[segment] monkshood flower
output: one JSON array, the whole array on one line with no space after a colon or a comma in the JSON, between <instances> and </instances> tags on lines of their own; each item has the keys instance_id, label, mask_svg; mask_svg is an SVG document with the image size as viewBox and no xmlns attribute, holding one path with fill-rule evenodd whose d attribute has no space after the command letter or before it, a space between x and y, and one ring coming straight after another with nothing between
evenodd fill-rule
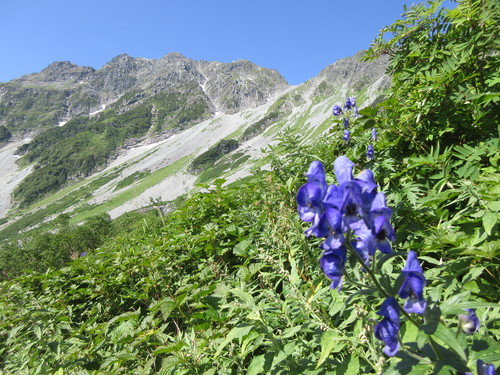
<instances>
[{"instance_id":1,"label":"monkshood flower","mask_svg":"<svg viewBox=\"0 0 500 375\"><path fill-rule=\"evenodd\" d=\"M347 118L344 118L343 121L343 126L346 128L350 127L349 126L349 122Z\"/></svg>"},{"instance_id":2,"label":"monkshood flower","mask_svg":"<svg viewBox=\"0 0 500 375\"><path fill-rule=\"evenodd\" d=\"M383 350L385 354L391 357L396 354L400 347L400 343L398 337L400 327L399 314L399 305L394 297L388 297L382 304L380 309L377 314L384 317L382 321L376 324L374 331L375 337L385 343L385 346Z\"/></svg>"},{"instance_id":3,"label":"monkshood flower","mask_svg":"<svg viewBox=\"0 0 500 375\"><path fill-rule=\"evenodd\" d=\"M378 137L376 128L374 126L371 131L371 140L373 141L377 141Z\"/></svg>"},{"instance_id":4,"label":"monkshood flower","mask_svg":"<svg viewBox=\"0 0 500 375\"><path fill-rule=\"evenodd\" d=\"M352 98L348 97L344 106L345 111L346 110L350 110L353 107L355 106L355 98ZM354 104L353 102L354 99Z\"/></svg>"},{"instance_id":5,"label":"monkshood flower","mask_svg":"<svg viewBox=\"0 0 500 375\"><path fill-rule=\"evenodd\" d=\"M308 177L308 182L301 187L297 193L296 200L299 214L302 220L306 222L312 222L313 224L306 232L306 236L312 234L317 235L318 226L323 209L322 202L328 188L326 183L324 167L320 161L313 161L310 166L306 174Z\"/></svg>"},{"instance_id":6,"label":"monkshood flower","mask_svg":"<svg viewBox=\"0 0 500 375\"><path fill-rule=\"evenodd\" d=\"M349 130L345 129L344 128L344 132L343 139L345 140L346 144L348 144L350 140L351 137L350 132Z\"/></svg>"},{"instance_id":7,"label":"monkshood flower","mask_svg":"<svg viewBox=\"0 0 500 375\"><path fill-rule=\"evenodd\" d=\"M478 375L495 375L496 373L495 368L493 364L485 364L484 361L480 360L477 360L476 364L477 366L477 371Z\"/></svg>"},{"instance_id":8,"label":"monkshood flower","mask_svg":"<svg viewBox=\"0 0 500 375\"><path fill-rule=\"evenodd\" d=\"M426 303L423 296L423 291L426 281L421 267L414 251L409 251L406 264L402 271L404 278L403 284L402 284L398 293L400 297L407 300L403 308L408 313L412 313L423 314L426 307Z\"/></svg>"},{"instance_id":9,"label":"monkshood flower","mask_svg":"<svg viewBox=\"0 0 500 375\"><path fill-rule=\"evenodd\" d=\"M343 112L341 107L337 104L333 106L333 115L338 116Z\"/></svg>"},{"instance_id":10,"label":"monkshood flower","mask_svg":"<svg viewBox=\"0 0 500 375\"><path fill-rule=\"evenodd\" d=\"M374 157L374 149L372 145L369 145L367 151L366 155L368 159L372 160Z\"/></svg>"},{"instance_id":11,"label":"monkshood flower","mask_svg":"<svg viewBox=\"0 0 500 375\"><path fill-rule=\"evenodd\" d=\"M324 252L320 261L321 269L333 281L330 287L340 289L345 262L345 253L348 247L357 252L365 264L369 264L377 249L384 253L388 253L392 251L390 243L395 240L395 232L390 223L391 209L386 206L385 194L377 191L377 187L372 170L364 170L354 178L352 173L354 165L347 157L342 155L337 158L334 163L334 171L338 184L327 185L324 168L319 161L312 162L307 172L308 182L299 188L296 199L299 215L303 221L312 223L311 227L305 231L306 236L313 235L320 238L326 238L320 247ZM350 243L345 243L348 236Z\"/></svg>"},{"instance_id":12,"label":"monkshood flower","mask_svg":"<svg viewBox=\"0 0 500 375\"><path fill-rule=\"evenodd\" d=\"M463 332L469 335L473 334L473 333L477 332L480 326L480 322L475 312L475 309L466 309L464 310L468 313L466 314L462 314L458 315L459 325L459 326Z\"/></svg>"},{"instance_id":13,"label":"monkshood flower","mask_svg":"<svg viewBox=\"0 0 500 375\"><path fill-rule=\"evenodd\" d=\"M320 259L320 267L323 272L332 282L330 286L331 289L338 289L340 291L342 284L342 276L344 273L346 260L347 250L344 246L331 250L325 251Z\"/></svg>"}]
</instances>

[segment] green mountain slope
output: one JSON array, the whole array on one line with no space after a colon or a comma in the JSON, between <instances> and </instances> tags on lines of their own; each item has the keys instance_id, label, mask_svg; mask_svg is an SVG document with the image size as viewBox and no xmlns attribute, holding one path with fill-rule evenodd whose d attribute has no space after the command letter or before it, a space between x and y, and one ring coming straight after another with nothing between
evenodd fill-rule
<instances>
[{"instance_id":1,"label":"green mountain slope","mask_svg":"<svg viewBox=\"0 0 500 375\"><path fill-rule=\"evenodd\" d=\"M264 167L230 183L222 178L203 184L163 212L161 199L153 202L153 211L128 213L111 222L107 216L96 217L79 227L72 224L69 215L58 217L58 229L1 249L0 262L25 265L54 261L51 269L31 270L13 279L4 265L0 287L0 372L10 374L494 374L500 363L499 286L500 262L498 222L500 217L498 104L499 81L490 78L499 72L496 38L500 9L496 2L464 0L452 12L439 7L439 1L414 6L375 41L368 55L391 53L389 64L393 84L385 99L358 112L329 95L326 99L317 94L331 90L324 84L311 82L290 90L258 110L218 115L173 136L168 140L110 165L105 171L77 184L90 195L100 189L121 194L151 179L157 171L133 176L138 178L129 186L125 177L117 184L113 175L146 161L159 151L165 156L198 138L215 139L195 154L187 147L170 172L176 181L204 151L203 163L217 153L212 176L222 172L233 154L267 139L269 146L259 162ZM63 267L54 263L69 252L75 258ZM460 112L469 126L446 120ZM331 115L332 104L344 104L341 115ZM78 192L69 187L52 201ZM378 94L369 86L363 96L376 99ZM466 87L476 90L463 95L453 95ZM221 138L239 142L224 142L211 149ZM229 126L236 118L242 129ZM194 180L211 170L205 168ZM79 246L86 240L84 254ZM466 113L473 100L474 110ZM279 116L270 115L279 107ZM434 90L444 90L435 98Z\"/></svg>"}]
</instances>

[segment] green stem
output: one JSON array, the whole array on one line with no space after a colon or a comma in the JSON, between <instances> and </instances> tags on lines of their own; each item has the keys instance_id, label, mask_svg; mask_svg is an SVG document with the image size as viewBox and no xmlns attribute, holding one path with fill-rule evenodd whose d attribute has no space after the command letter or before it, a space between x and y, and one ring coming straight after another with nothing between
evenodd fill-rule
<instances>
[{"instance_id":1,"label":"green stem","mask_svg":"<svg viewBox=\"0 0 500 375\"><path fill-rule=\"evenodd\" d=\"M347 246L355 255L357 260L361 265L362 267L372 279L376 287L385 298L390 297L390 294L386 292L386 290L381 286L372 270L363 262L363 260L356 250L353 248L350 242L350 237L348 234L348 239L346 240Z\"/></svg>"},{"instance_id":2,"label":"green stem","mask_svg":"<svg viewBox=\"0 0 500 375\"><path fill-rule=\"evenodd\" d=\"M361 265L363 269L364 269L374 282L375 286L384 297L388 298L390 295L380 284L375 275L372 269L366 265L361 257L358 253L352 246L350 242L351 235L348 234L346 242L348 247L354 254L357 260ZM437 358L441 360L443 358L442 354L437 345L430 335L427 333L428 340ZM399 309L406 317L410 322L418 328L422 325L418 322L408 313L402 308Z\"/></svg>"},{"instance_id":3,"label":"green stem","mask_svg":"<svg viewBox=\"0 0 500 375\"><path fill-rule=\"evenodd\" d=\"M401 347L405 353L414 358L418 360L419 362L423 362L428 364L432 364L432 360L431 362L429 359L422 357L415 353L414 353L407 348L403 345L401 345Z\"/></svg>"}]
</instances>

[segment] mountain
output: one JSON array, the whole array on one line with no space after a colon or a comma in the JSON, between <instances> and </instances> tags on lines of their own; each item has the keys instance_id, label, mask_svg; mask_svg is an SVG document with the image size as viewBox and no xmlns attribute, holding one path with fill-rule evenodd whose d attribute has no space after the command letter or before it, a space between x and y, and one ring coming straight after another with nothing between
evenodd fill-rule
<instances>
[{"instance_id":1,"label":"mountain","mask_svg":"<svg viewBox=\"0 0 500 375\"><path fill-rule=\"evenodd\" d=\"M199 185L221 177L231 181L246 175L256 168L264 167L262 149L273 144L280 134L297 135L302 142L308 142L332 127L331 106L344 101L346 96L356 96L360 106L368 106L379 100L391 81L385 73L387 61L363 62L361 53L336 61L313 78L298 86L290 86L277 71L261 67L244 60L226 63L193 60L174 52L156 60L119 55L98 70L65 62L53 63L39 73L30 74L0 85L0 126L8 136L0 145L0 166L6 173L0 184L0 229L6 237L10 233L8 228L25 229L55 217L62 212L70 213L75 223L97 213L108 212L113 218L127 211L150 205L152 200L171 201Z\"/></svg>"}]
</instances>

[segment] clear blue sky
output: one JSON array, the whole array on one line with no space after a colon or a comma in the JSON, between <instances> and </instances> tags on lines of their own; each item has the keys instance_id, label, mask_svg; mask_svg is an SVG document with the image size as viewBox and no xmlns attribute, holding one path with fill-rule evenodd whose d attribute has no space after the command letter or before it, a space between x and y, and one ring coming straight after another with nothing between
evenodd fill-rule
<instances>
[{"instance_id":1,"label":"clear blue sky","mask_svg":"<svg viewBox=\"0 0 500 375\"><path fill-rule=\"evenodd\" d=\"M70 61L75 64L100 68L118 54L126 53L133 57L160 58L170 52L179 52L189 58L224 62L245 59L264 67L277 69L290 84L301 84L337 59L352 55L359 50L368 48L380 29L398 19L402 13L404 4L411 5L411 0L209 0L0 0L0 82L5 82L29 73L38 72L54 61Z\"/></svg>"}]
</instances>

